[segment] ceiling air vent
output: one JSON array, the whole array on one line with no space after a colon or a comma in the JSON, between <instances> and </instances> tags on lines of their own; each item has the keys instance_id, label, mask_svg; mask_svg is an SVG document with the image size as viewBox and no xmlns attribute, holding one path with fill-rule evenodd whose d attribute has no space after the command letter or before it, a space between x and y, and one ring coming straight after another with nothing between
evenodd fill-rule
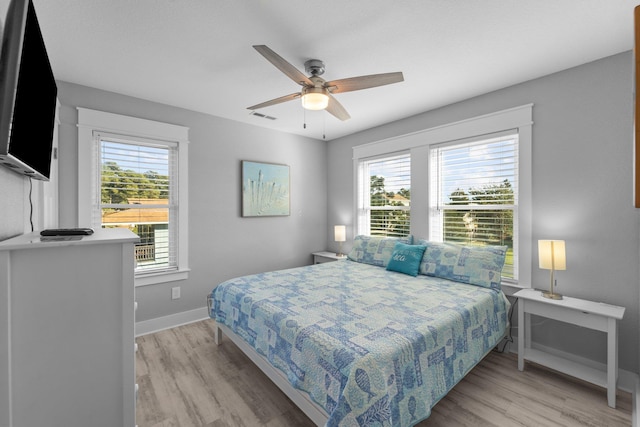
<instances>
[{"instance_id":1,"label":"ceiling air vent","mask_svg":"<svg viewBox=\"0 0 640 427\"><path fill-rule=\"evenodd\" d=\"M265 115L254 111L253 111L249 114L251 115L263 118L270 120L276 120L276 118L272 116Z\"/></svg>"}]
</instances>

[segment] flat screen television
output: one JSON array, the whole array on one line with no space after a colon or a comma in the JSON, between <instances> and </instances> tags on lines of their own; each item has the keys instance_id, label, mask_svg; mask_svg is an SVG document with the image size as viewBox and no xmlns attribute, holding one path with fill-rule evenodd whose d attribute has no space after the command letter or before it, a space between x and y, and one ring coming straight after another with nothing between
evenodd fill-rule
<instances>
[{"instance_id":1,"label":"flat screen television","mask_svg":"<svg viewBox=\"0 0 640 427\"><path fill-rule=\"evenodd\" d=\"M18 173L48 182L50 175L53 139L57 101L57 87L34 8L31 0L12 0L8 8L0 53L0 163Z\"/></svg>"}]
</instances>

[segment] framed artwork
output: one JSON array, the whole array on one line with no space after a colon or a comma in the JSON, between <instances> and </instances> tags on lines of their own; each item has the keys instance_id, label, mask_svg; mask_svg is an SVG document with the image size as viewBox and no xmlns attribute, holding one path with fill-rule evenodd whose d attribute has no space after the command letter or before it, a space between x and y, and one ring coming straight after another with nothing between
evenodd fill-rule
<instances>
[{"instance_id":1,"label":"framed artwork","mask_svg":"<svg viewBox=\"0 0 640 427\"><path fill-rule=\"evenodd\" d=\"M290 174L288 165L248 161L242 161L242 217L286 216L290 215Z\"/></svg>"}]
</instances>

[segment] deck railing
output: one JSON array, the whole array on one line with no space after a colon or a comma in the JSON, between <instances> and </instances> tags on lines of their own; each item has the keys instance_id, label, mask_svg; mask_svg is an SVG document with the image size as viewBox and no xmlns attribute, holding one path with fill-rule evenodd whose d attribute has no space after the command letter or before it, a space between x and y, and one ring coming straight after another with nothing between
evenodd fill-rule
<instances>
[{"instance_id":1,"label":"deck railing","mask_svg":"<svg viewBox=\"0 0 640 427\"><path fill-rule=\"evenodd\" d=\"M155 245L135 245L135 258L137 262L146 261L153 261L155 258Z\"/></svg>"}]
</instances>

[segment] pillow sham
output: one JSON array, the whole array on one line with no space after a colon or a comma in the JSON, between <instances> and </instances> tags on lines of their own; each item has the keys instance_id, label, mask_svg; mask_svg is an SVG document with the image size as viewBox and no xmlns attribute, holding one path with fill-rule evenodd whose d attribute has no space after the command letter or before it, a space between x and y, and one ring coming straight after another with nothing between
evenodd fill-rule
<instances>
[{"instance_id":1,"label":"pillow sham","mask_svg":"<svg viewBox=\"0 0 640 427\"><path fill-rule=\"evenodd\" d=\"M350 260L362 263L379 266L386 267L397 242L408 244L413 244L413 236L411 235L402 238L392 237L357 235L354 240L352 248L347 256Z\"/></svg>"},{"instance_id":2,"label":"pillow sham","mask_svg":"<svg viewBox=\"0 0 640 427\"><path fill-rule=\"evenodd\" d=\"M432 242L420 239L417 243L426 247L419 269L420 274L439 277L463 283L500 290L501 274L504 264L507 250L507 246L468 246L445 242Z\"/></svg>"},{"instance_id":3,"label":"pillow sham","mask_svg":"<svg viewBox=\"0 0 640 427\"><path fill-rule=\"evenodd\" d=\"M388 270L402 273L413 276L417 276L426 246L422 245L410 245L398 242L395 245L395 246L390 259L386 268Z\"/></svg>"}]
</instances>

